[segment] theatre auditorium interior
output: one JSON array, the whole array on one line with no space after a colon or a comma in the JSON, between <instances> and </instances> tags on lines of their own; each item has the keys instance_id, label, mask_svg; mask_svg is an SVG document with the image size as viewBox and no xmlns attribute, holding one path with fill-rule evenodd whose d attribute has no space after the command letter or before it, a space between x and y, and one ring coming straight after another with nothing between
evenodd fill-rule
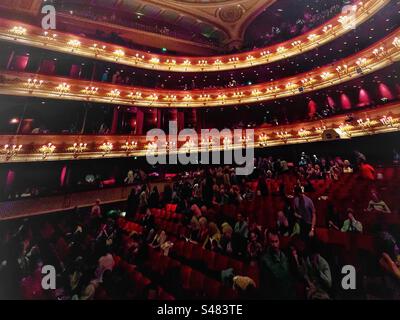
<instances>
[{"instance_id":1,"label":"theatre auditorium interior","mask_svg":"<svg viewBox=\"0 0 400 320\"><path fill-rule=\"evenodd\" d=\"M43 0L0 0L0 299L39 300L387 300L400 299L400 0Z\"/></svg>"}]
</instances>

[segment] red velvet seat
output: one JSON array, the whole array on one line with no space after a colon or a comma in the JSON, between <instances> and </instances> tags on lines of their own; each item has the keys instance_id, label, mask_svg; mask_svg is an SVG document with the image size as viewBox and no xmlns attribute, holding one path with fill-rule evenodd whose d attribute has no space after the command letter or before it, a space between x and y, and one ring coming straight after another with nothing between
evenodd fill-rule
<instances>
[{"instance_id":1,"label":"red velvet seat","mask_svg":"<svg viewBox=\"0 0 400 320\"><path fill-rule=\"evenodd\" d=\"M181 280L182 288L187 290L190 289L190 281L192 272L192 268L191 268L188 266L183 265L181 268Z\"/></svg>"},{"instance_id":2,"label":"red velvet seat","mask_svg":"<svg viewBox=\"0 0 400 320\"><path fill-rule=\"evenodd\" d=\"M206 277L204 283L204 293L206 298L211 300L220 298L221 287L221 283L216 280L212 279L213 278Z\"/></svg>"},{"instance_id":3,"label":"red velvet seat","mask_svg":"<svg viewBox=\"0 0 400 320\"><path fill-rule=\"evenodd\" d=\"M221 271L227 269L229 266L229 257L225 256L221 254L217 254L216 256L214 265L212 269L214 270Z\"/></svg>"},{"instance_id":4,"label":"red velvet seat","mask_svg":"<svg viewBox=\"0 0 400 320\"><path fill-rule=\"evenodd\" d=\"M228 266L233 268L235 272L235 274L241 275L243 273L244 267L244 263L242 261L235 259L231 258L230 260L229 258Z\"/></svg>"},{"instance_id":5,"label":"red velvet seat","mask_svg":"<svg viewBox=\"0 0 400 320\"><path fill-rule=\"evenodd\" d=\"M202 257L203 258L202 260L206 265L208 269L213 270L214 270L214 265L216 257L216 253L212 251L206 250L204 250Z\"/></svg>"},{"instance_id":6,"label":"red velvet seat","mask_svg":"<svg viewBox=\"0 0 400 320\"><path fill-rule=\"evenodd\" d=\"M190 291L196 294L201 294L201 292L202 292L205 280L205 275L202 273L196 270L192 270L189 283L190 285Z\"/></svg>"}]
</instances>

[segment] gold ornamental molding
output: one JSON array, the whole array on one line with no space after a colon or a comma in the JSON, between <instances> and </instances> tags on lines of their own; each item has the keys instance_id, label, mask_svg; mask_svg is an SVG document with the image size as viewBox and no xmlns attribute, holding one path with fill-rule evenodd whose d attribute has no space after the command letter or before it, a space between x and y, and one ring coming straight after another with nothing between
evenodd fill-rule
<instances>
[{"instance_id":1,"label":"gold ornamental molding","mask_svg":"<svg viewBox=\"0 0 400 320\"><path fill-rule=\"evenodd\" d=\"M0 39L22 44L75 55L110 62L117 62L121 64L147 69L177 72L200 72L223 71L250 67L267 64L298 55L326 44L345 34L364 22L374 15L391 1L389 0L367 0L354 5L352 11L338 15L324 24L309 32L285 42L255 50L237 54L206 57L194 57L159 55L137 50L130 49L65 33L54 31L44 31L38 27L0 18Z\"/></svg>"},{"instance_id":2,"label":"gold ornamental molding","mask_svg":"<svg viewBox=\"0 0 400 320\"><path fill-rule=\"evenodd\" d=\"M191 151L220 151L238 149L246 147L260 148L323 141L328 141L332 139L349 139L363 136L387 133L400 131L400 103L396 102L375 108L361 111L351 110L354 121L349 122L346 114L335 116L322 120L297 123L287 125L258 128L254 128L254 137L252 141L247 138L248 131L243 129L243 138L240 144L232 144L230 140L221 137L219 146L214 146L202 140L200 135L196 146L191 147ZM144 156L150 151L154 153L159 152L151 139L147 140L146 136L127 135L0 135L0 163L19 162L27 162L92 159L133 157ZM179 153L188 153L186 146L187 141L179 141L168 136L167 141L169 145L174 144Z\"/></svg>"},{"instance_id":3,"label":"gold ornamental molding","mask_svg":"<svg viewBox=\"0 0 400 320\"><path fill-rule=\"evenodd\" d=\"M167 108L189 108L234 106L278 99L306 93L337 85L363 76L394 64L400 60L400 28L366 49L333 64L315 69L309 72L271 82L244 87L195 90L188 91L176 90L155 89L107 84L100 82L92 82L73 79L7 71L0 72L0 94L8 95L27 96L67 100L87 101L132 106Z\"/></svg>"}]
</instances>

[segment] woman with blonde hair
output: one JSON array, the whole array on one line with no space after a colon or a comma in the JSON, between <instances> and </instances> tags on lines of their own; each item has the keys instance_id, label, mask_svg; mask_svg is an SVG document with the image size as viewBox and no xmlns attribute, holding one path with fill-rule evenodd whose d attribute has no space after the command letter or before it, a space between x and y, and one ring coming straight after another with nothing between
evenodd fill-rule
<instances>
[{"instance_id":1,"label":"woman with blonde hair","mask_svg":"<svg viewBox=\"0 0 400 320\"><path fill-rule=\"evenodd\" d=\"M211 249L212 247L212 242L215 241L219 244L220 238L221 240L221 235L220 231L217 226L214 222L210 222L208 226L208 234L204 242L203 247L205 249Z\"/></svg>"}]
</instances>

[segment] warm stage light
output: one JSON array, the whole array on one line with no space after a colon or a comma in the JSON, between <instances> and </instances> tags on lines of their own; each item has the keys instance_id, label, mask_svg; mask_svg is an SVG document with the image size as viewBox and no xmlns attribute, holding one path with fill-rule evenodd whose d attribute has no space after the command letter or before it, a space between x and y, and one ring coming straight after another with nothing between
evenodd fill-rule
<instances>
[{"instance_id":1,"label":"warm stage light","mask_svg":"<svg viewBox=\"0 0 400 320\"><path fill-rule=\"evenodd\" d=\"M127 152L127 154L131 153L132 152L136 149L138 144L137 143L136 141L133 141L129 143L128 140L121 148Z\"/></svg>"},{"instance_id":2,"label":"warm stage light","mask_svg":"<svg viewBox=\"0 0 400 320\"><path fill-rule=\"evenodd\" d=\"M61 95L68 93L70 90L70 85L69 85L65 83L62 83L58 85L55 89L55 91L59 93Z\"/></svg>"}]
</instances>

